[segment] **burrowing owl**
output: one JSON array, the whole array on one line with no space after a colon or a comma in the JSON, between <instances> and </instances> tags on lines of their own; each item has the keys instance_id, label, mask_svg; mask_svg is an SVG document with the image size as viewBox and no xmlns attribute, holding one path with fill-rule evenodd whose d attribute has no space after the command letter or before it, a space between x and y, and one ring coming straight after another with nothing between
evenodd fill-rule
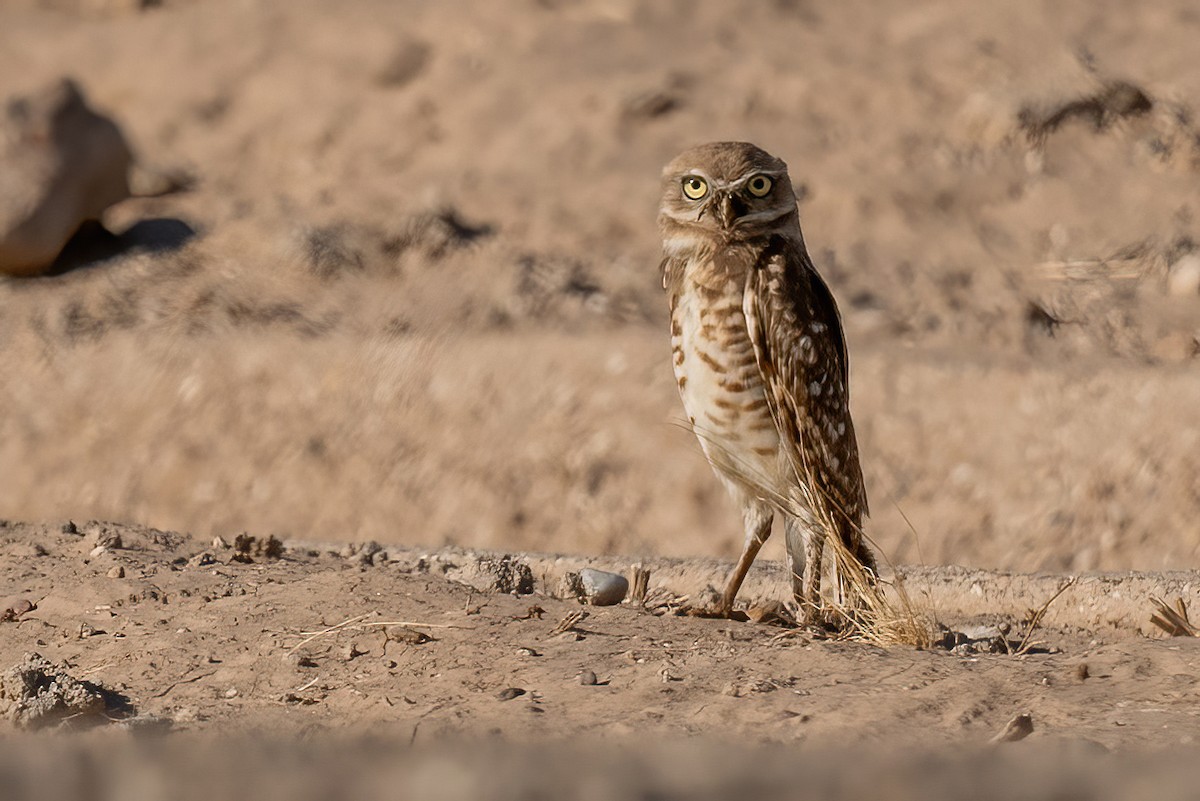
<instances>
[{"instance_id":1,"label":"burrowing owl","mask_svg":"<svg viewBox=\"0 0 1200 801\"><path fill-rule=\"evenodd\" d=\"M749 143L723 142L699 146L682 153L663 170L663 196L658 220L663 239L663 285L670 299L674 371L688 418L711 465L741 508L746 532L743 551L723 593L721 612L728 614L749 567L769 535L776 510L784 514L787 559L793 576L793 592L807 618L820 607L821 556L826 533L834 534L863 565L873 569L873 557L861 537L861 523L868 510L854 429L848 407L848 363L844 336L835 300L808 256L799 224L797 204L784 162Z\"/></svg>"}]
</instances>

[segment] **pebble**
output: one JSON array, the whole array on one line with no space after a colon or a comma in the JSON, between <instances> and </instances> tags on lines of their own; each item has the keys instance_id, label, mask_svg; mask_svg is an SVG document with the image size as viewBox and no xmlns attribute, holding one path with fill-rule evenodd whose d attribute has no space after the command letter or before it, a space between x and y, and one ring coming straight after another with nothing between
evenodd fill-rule
<instances>
[{"instance_id":1,"label":"pebble","mask_svg":"<svg viewBox=\"0 0 1200 801\"><path fill-rule=\"evenodd\" d=\"M1179 259L1169 267L1167 282L1169 294L1180 297L1194 297L1200 294L1200 255L1194 254L1188 254Z\"/></svg>"},{"instance_id":2,"label":"pebble","mask_svg":"<svg viewBox=\"0 0 1200 801\"><path fill-rule=\"evenodd\" d=\"M497 698L501 701L509 701L526 694L526 689L514 687L510 687L501 691L497 694Z\"/></svg>"},{"instance_id":3,"label":"pebble","mask_svg":"<svg viewBox=\"0 0 1200 801\"><path fill-rule=\"evenodd\" d=\"M1085 662L1080 662L1075 669L1075 676L1080 681L1086 681L1090 676L1090 672L1088 664Z\"/></svg>"},{"instance_id":4,"label":"pebble","mask_svg":"<svg viewBox=\"0 0 1200 801\"><path fill-rule=\"evenodd\" d=\"M236 697L239 695L239 691L235 688L231 687L224 694L224 698L231 699Z\"/></svg>"},{"instance_id":5,"label":"pebble","mask_svg":"<svg viewBox=\"0 0 1200 801\"><path fill-rule=\"evenodd\" d=\"M118 565L109 570L106 575L110 578L125 578L125 570L123 566Z\"/></svg>"},{"instance_id":6,"label":"pebble","mask_svg":"<svg viewBox=\"0 0 1200 801\"><path fill-rule=\"evenodd\" d=\"M587 686L594 686L598 684L598 679L596 673L588 668L579 673L578 678L580 685Z\"/></svg>"},{"instance_id":7,"label":"pebble","mask_svg":"<svg viewBox=\"0 0 1200 801\"><path fill-rule=\"evenodd\" d=\"M579 573L585 599L593 606L606 606L619 604L624 600L628 591L628 580L622 575L590 568L585 568Z\"/></svg>"}]
</instances>

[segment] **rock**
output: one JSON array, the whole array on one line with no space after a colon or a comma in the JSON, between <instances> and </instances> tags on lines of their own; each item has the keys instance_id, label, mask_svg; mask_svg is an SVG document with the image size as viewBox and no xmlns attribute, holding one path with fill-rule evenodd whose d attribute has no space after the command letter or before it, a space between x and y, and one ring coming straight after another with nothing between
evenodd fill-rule
<instances>
[{"instance_id":1,"label":"rock","mask_svg":"<svg viewBox=\"0 0 1200 801\"><path fill-rule=\"evenodd\" d=\"M501 701L509 701L526 694L526 689L514 687L509 687L499 692L497 698Z\"/></svg>"},{"instance_id":2,"label":"rock","mask_svg":"<svg viewBox=\"0 0 1200 801\"><path fill-rule=\"evenodd\" d=\"M96 685L78 680L66 673L65 668L53 664L37 653L26 653L21 661L0 675L0 713L21 728L34 729L52 725L65 719L102 715L107 707L104 691Z\"/></svg>"},{"instance_id":3,"label":"rock","mask_svg":"<svg viewBox=\"0 0 1200 801\"><path fill-rule=\"evenodd\" d=\"M107 208L129 196L128 176L133 153L116 123L90 109L78 87L70 80L60 80L56 85L9 101L0 120L0 273L17 276L36 276L48 270L73 234L87 221L98 220Z\"/></svg>"},{"instance_id":4,"label":"rock","mask_svg":"<svg viewBox=\"0 0 1200 801\"><path fill-rule=\"evenodd\" d=\"M1200 254L1192 253L1182 257L1172 264L1168 271L1167 284L1168 292L1172 295L1180 297L1195 297L1200 294Z\"/></svg>"},{"instance_id":5,"label":"rock","mask_svg":"<svg viewBox=\"0 0 1200 801\"><path fill-rule=\"evenodd\" d=\"M597 606L617 605L623 601L628 591L628 580L622 575L585 567L580 573L580 579L585 599L592 605Z\"/></svg>"},{"instance_id":6,"label":"rock","mask_svg":"<svg viewBox=\"0 0 1200 801\"><path fill-rule=\"evenodd\" d=\"M580 685L587 686L596 686L598 683L598 678L594 671L586 669L579 672L578 679Z\"/></svg>"},{"instance_id":7,"label":"rock","mask_svg":"<svg viewBox=\"0 0 1200 801\"><path fill-rule=\"evenodd\" d=\"M100 524L94 524L89 527L88 533L90 540L95 548L112 549L119 549L123 548L123 542L119 532Z\"/></svg>"},{"instance_id":8,"label":"rock","mask_svg":"<svg viewBox=\"0 0 1200 801\"><path fill-rule=\"evenodd\" d=\"M111 578L125 578L125 571L123 567L119 565L113 567L107 572L107 576Z\"/></svg>"},{"instance_id":9,"label":"rock","mask_svg":"<svg viewBox=\"0 0 1200 801\"><path fill-rule=\"evenodd\" d=\"M1033 732L1034 727L1031 715L1024 713L1015 716L1006 724L1005 728L991 739L991 743L1014 742L1023 739Z\"/></svg>"},{"instance_id":10,"label":"rock","mask_svg":"<svg viewBox=\"0 0 1200 801\"><path fill-rule=\"evenodd\" d=\"M0 622L17 620L23 615L36 608L35 604L26 598L17 597L7 600L3 603L3 607L0 611Z\"/></svg>"}]
</instances>

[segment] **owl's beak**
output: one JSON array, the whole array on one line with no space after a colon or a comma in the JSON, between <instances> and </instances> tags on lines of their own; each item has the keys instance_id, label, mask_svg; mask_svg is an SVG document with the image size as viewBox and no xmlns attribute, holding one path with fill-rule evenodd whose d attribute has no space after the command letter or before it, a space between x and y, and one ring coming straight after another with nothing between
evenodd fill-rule
<instances>
[{"instance_id":1,"label":"owl's beak","mask_svg":"<svg viewBox=\"0 0 1200 801\"><path fill-rule=\"evenodd\" d=\"M722 226L727 230L732 228L740 217L747 211L744 202L733 193L724 193L714 199L715 215Z\"/></svg>"}]
</instances>

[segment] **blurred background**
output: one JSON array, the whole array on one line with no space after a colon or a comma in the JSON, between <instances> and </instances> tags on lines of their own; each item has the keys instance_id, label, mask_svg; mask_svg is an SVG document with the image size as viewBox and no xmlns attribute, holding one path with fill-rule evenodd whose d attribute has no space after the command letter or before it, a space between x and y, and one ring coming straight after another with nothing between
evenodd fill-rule
<instances>
[{"instance_id":1,"label":"blurred background","mask_svg":"<svg viewBox=\"0 0 1200 801\"><path fill-rule=\"evenodd\" d=\"M686 146L713 139L749 139L789 162L809 248L841 303L851 351L853 404L873 512L868 532L895 562L1037 570L1200 567L1200 250L1199 8L1189 0L1168 0L1132 11L1121 2L669 2L662 0L536 0L440 3L387 0L4 0L0 6L0 270L34 275L0 278L0 517L31 520L106 518L192 532L594 553L735 556L741 537L738 519L683 422L671 369L655 220L661 166ZM59 252L80 221L99 215L105 229L88 228Z\"/></svg>"}]
</instances>

